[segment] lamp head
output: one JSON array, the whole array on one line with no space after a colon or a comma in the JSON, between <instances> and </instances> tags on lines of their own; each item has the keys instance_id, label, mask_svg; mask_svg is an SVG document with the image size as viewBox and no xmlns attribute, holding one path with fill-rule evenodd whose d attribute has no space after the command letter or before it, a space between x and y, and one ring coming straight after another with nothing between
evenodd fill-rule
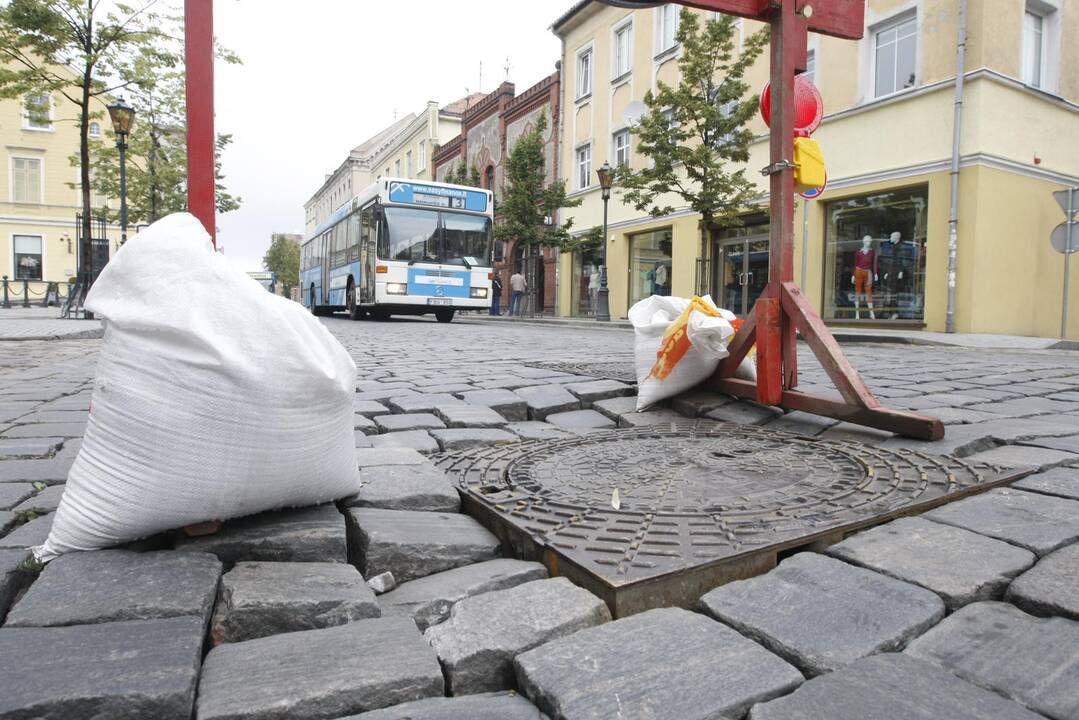
<instances>
[{"instance_id":1,"label":"lamp head","mask_svg":"<svg viewBox=\"0 0 1079 720\"><path fill-rule=\"evenodd\" d=\"M596 171L604 198L609 197L610 192L613 182L613 178L611 172L611 167L608 162L604 162L604 164Z\"/></svg>"},{"instance_id":2,"label":"lamp head","mask_svg":"<svg viewBox=\"0 0 1079 720\"><path fill-rule=\"evenodd\" d=\"M120 97L112 104L107 107L112 121L114 132L119 136L125 136L130 133L133 127L135 116L135 110Z\"/></svg>"}]
</instances>

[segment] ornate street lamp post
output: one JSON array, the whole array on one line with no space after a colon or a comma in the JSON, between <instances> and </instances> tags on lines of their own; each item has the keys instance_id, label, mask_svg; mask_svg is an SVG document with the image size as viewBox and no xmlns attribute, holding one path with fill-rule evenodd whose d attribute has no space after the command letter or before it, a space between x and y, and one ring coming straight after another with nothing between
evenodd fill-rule
<instances>
[{"instance_id":1,"label":"ornate street lamp post","mask_svg":"<svg viewBox=\"0 0 1079 720\"><path fill-rule=\"evenodd\" d=\"M126 139L133 127L135 115L134 109L125 103L122 98L118 98L114 104L107 106L116 136L116 143L120 156L120 195L121 207L120 211L121 231L121 245L126 244L127 234L126 170L126 151L128 146Z\"/></svg>"},{"instance_id":2,"label":"ornate street lamp post","mask_svg":"<svg viewBox=\"0 0 1079 720\"><path fill-rule=\"evenodd\" d=\"M602 251L600 271L600 286L597 292L597 306L595 316L597 321L610 321L607 275L607 265L608 203L613 180L609 163L605 162L597 171L600 185L603 204L603 218Z\"/></svg>"}]
</instances>

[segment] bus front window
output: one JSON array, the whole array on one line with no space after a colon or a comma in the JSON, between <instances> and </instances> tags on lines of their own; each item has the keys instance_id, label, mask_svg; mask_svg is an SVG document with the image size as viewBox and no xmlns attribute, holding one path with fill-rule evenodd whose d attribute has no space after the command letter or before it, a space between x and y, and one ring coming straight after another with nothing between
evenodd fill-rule
<instances>
[{"instance_id":1,"label":"bus front window","mask_svg":"<svg viewBox=\"0 0 1079 720\"><path fill-rule=\"evenodd\" d=\"M468 264L489 265L492 227L490 218L448 213L442 213L444 238L442 263L463 265L468 257Z\"/></svg>"},{"instance_id":2,"label":"bus front window","mask_svg":"<svg viewBox=\"0 0 1079 720\"><path fill-rule=\"evenodd\" d=\"M438 262L437 240L438 234L438 213L426 210L392 207L385 210L385 225L388 232L388 254L384 259L418 262Z\"/></svg>"}]
</instances>

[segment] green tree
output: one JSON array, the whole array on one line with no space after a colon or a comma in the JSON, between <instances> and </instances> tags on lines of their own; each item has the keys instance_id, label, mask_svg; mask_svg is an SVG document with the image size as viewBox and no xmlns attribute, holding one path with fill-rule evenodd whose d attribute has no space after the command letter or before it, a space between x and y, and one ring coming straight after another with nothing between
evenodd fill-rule
<instances>
[{"instance_id":1,"label":"green tree","mask_svg":"<svg viewBox=\"0 0 1079 720\"><path fill-rule=\"evenodd\" d=\"M292 288L299 284L300 245L283 234L274 233L270 246L264 256L263 263L266 270L276 273L277 282L284 284L286 297L290 292Z\"/></svg>"},{"instance_id":2,"label":"green tree","mask_svg":"<svg viewBox=\"0 0 1079 720\"><path fill-rule=\"evenodd\" d=\"M756 111L759 97L747 94L749 87L743 77L768 43L767 27L744 40L741 52L736 52L737 31L734 18L722 14L701 24L699 14L683 8L677 38L682 48L678 61L681 81L674 87L658 81L656 90L647 92L644 101L648 109L632 133L637 139L637 150L651 161L651 165L636 171L625 165L615 169L615 181L623 198L638 210L657 216L673 213L672 196L677 197L702 216L702 243L713 229L742 225L740 215L755 207L760 191L746 176L745 164L749 158L748 146L754 136L746 125Z\"/></svg>"},{"instance_id":3,"label":"green tree","mask_svg":"<svg viewBox=\"0 0 1079 720\"><path fill-rule=\"evenodd\" d=\"M91 173L89 127L91 118L103 116L102 99L130 86L136 80L130 72L132 56L153 42L164 20L155 10L158 0L142 0L133 6L122 2L106 3L101 0L9 0L0 10L0 98L20 98L33 94L61 95L78 109L77 121L80 132L79 159L83 222L81 233L85 239L91 235Z\"/></svg>"},{"instance_id":4,"label":"green tree","mask_svg":"<svg viewBox=\"0 0 1079 720\"><path fill-rule=\"evenodd\" d=\"M475 187L481 187L481 180L478 168L473 164L470 169L462 161L451 167L447 174L445 180L446 183Z\"/></svg>"},{"instance_id":5,"label":"green tree","mask_svg":"<svg viewBox=\"0 0 1079 720\"><path fill-rule=\"evenodd\" d=\"M560 209L580 206L581 199L567 199L564 180L557 180L547 183L546 177L543 135L547 127L546 114L541 112L533 129L518 139L507 159L504 183L497 208L496 240L505 241L516 241L531 253L540 246L562 248L572 241L570 234L573 218L557 225L551 221Z\"/></svg>"}]
</instances>

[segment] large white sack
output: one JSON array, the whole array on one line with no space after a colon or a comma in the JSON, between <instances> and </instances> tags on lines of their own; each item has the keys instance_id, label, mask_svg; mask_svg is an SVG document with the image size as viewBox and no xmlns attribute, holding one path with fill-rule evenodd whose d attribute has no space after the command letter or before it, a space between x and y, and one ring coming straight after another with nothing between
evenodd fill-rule
<instances>
[{"instance_id":1,"label":"large white sack","mask_svg":"<svg viewBox=\"0 0 1079 720\"><path fill-rule=\"evenodd\" d=\"M271 509L319 503L356 493L359 485L352 424L356 366L341 344L299 304L271 294L213 250L207 233L193 216L181 212L158 221L122 247L101 274L88 296L86 307L104 319L104 341L95 378L89 422L46 543L34 551L44 561L68 551L100 548L203 521L236 517Z\"/></svg>"},{"instance_id":2,"label":"large white sack","mask_svg":"<svg viewBox=\"0 0 1079 720\"><path fill-rule=\"evenodd\" d=\"M641 411L661 400L681 393L704 381L715 371L720 361L728 355L726 347L735 332L731 323L736 317L733 313L715 307L708 295L700 299L718 313L718 318L694 309L687 319L687 333L691 346L666 378L660 379L651 375L666 331L691 304L691 300L678 297L653 295L634 304L627 313L635 332L634 356L638 385L637 410Z\"/></svg>"}]
</instances>

